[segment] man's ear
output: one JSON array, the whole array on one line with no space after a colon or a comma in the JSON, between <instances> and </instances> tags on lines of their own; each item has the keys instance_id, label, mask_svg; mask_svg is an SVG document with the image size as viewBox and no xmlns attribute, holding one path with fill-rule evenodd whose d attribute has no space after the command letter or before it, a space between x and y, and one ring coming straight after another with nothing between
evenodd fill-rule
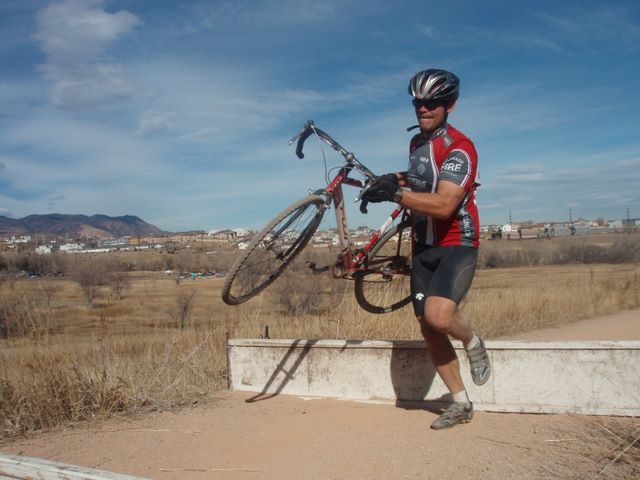
<instances>
[{"instance_id":1,"label":"man's ear","mask_svg":"<svg viewBox=\"0 0 640 480\"><path fill-rule=\"evenodd\" d=\"M451 113L455 108L456 104L457 101L454 101L447 109L447 113Z\"/></svg>"}]
</instances>

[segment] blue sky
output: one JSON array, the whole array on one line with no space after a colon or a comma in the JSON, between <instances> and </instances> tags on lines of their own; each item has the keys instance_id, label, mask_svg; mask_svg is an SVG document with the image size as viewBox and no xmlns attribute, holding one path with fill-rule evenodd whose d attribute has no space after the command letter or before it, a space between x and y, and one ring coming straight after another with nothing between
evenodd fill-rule
<instances>
[{"instance_id":1,"label":"blue sky","mask_svg":"<svg viewBox=\"0 0 640 480\"><path fill-rule=\"evenodd\" d=\"M280 0L187 1L101 0L0 0L0 214L18 218L35 213L134 214L164 229L173 231L262 225L287 204L324 185L324 164L316 141L308 144L307 158L299 161L286 141L310 118L377 173L406 169L409 134L404 130L415 122L406 86L412 74L427 67L449 68L462 79L461 98L449 121L473 139L479 152L481 181L478 198L482 224L507 222L511 211L514 220L559 221L569 217L604 218L640 217L640 1L567 1L563 2L471 1L451 2ZM390 207L377 205L367 218L350 210L350 225L379 225ZM330 168L340 163L333 151L324 149Z\"/></svg>"}]
</instances>

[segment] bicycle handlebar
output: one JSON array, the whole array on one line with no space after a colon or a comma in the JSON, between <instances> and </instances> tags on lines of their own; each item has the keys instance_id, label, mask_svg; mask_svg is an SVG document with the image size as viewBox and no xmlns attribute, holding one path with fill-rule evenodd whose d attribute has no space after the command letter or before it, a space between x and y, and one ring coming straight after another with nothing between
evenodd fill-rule
<instances>
[{"instance_id":1,"label":"bicycle handlebar","mask_svg":"<svg viewBox=\"0 0 640 480\"><path fill-rule=\"evenodd\" d=\"M329 145L335 150L339 152L345 159L347 164L355 168L368 178L371 179L376 178L376 175L364 165L351 153L346 150L328 134L322 130L315 127L313 120L308 120L303 127L288 143L290 145L297 140L296 154L300 159L304 158L303 148L304 144L308 137L314 133L322 140Z\"/></svg>"},{"instance_id":2,"label":"bicycle handlebar","mask_svg":"<svg viewBox=\"0 0 640 480\"><path fill-rule=\"evenodd\" d=\"M303 147L305 140L314 132L311 128L313 125L313 121L309 119L305 124L301 130L288 142L290 146L297 138L298 142L296 148L296 154L300 159L304 158Z\"/></svg>"}]
</instances>

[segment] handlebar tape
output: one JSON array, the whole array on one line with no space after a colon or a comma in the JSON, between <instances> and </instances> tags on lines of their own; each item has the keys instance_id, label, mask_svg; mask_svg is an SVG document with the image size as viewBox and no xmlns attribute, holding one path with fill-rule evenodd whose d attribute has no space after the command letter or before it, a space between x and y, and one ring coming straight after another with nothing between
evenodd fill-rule
<instances>
[{"instance_id":1,"label":"handlebar tape","mask_svg":"<svg viewBox=\"0 0 640 480\"><path fill-rule=\"evenodd\" d=\"M304 158L303 147L304 143L309 136L313 133L313 129L311 128L307 128L298 139L296 150L296 154L300 160Z\"/></svg>"}]
</instances>

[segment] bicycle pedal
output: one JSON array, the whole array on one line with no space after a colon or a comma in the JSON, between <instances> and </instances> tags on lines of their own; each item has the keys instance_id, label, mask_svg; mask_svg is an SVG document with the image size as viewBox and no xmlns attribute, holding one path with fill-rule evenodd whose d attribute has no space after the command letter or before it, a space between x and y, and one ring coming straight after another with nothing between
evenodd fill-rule
<instances>
[{"instance_id":1,"label":"bicycle pedal","mask_svg":"<svg viewBox=\"0 0 640 480\"><path fill-rule=\"evenodd\" d=\"M306 266L310 269L311 269L313 274L318 274L323 273L329 270L330 266L329 265L321 267L317 267L315 262L306 262Z\"/></svg>"}]
</instances>

